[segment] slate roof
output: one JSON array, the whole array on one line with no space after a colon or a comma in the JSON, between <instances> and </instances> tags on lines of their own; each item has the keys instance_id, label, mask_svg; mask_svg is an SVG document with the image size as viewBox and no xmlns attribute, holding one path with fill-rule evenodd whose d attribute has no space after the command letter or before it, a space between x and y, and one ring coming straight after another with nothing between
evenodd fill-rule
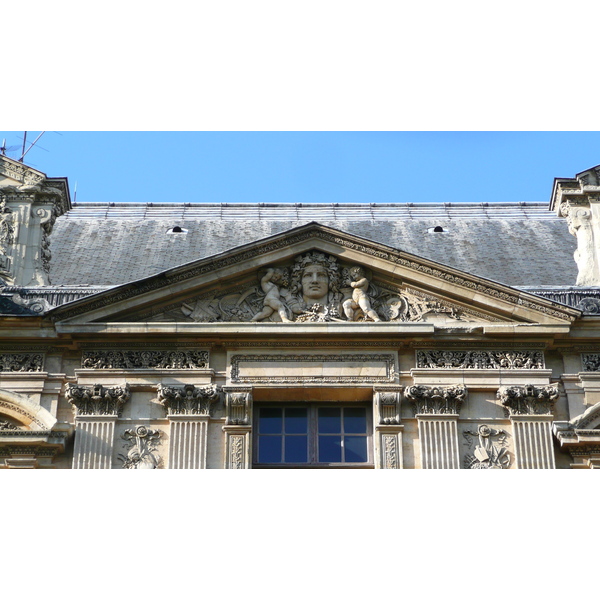
<instances>
[{"instance_id":1,"label":"slate roof","mask_svg":"<svg viewBox=\"0 0 600 600\"><path fill-rule=\"evenodd\" d=\"M50 240L52 256L50 274L51 286L74 286L83 285L110 286L128 282L294 228L312 221L409 252L511 286L570 286L575 284L577 269L573 257L577 240L569 234L566 222L549 211L547 203L375 204L196 204L87 203L77 205L56 221ZM176 225L188 232L175 234L166 233ZM427 229L442 226L446 233L429 233Z\"/></svg>"}]
</instances>

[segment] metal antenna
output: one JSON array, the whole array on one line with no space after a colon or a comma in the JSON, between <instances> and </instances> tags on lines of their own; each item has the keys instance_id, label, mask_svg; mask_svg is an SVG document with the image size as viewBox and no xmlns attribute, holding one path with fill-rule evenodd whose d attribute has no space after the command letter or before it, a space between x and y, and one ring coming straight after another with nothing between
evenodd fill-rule
<instances>
[{"instance_id":1,"label":"metal antenna","mask_svg":"<svg viewBox=\"0 0 600 600\"><path fill-rule=\"evenodd\" d=\"M19 162L23 162L23 160L25 156L31 149L42 136L45 132L43 130L39 135L29 147L25 152L25 150L26 136L27 132L24 132L23 148L23 152L21 158L20 156Z\"/></svg>"}]
</instances>

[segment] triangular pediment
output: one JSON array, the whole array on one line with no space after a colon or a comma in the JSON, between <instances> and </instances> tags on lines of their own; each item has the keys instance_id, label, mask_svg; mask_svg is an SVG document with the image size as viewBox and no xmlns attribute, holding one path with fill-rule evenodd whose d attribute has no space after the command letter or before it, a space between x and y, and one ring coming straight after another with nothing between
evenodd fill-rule
<instances>
[{"instance_id":1,"label":"triangular pediment","mask_svg":"<svg viewBox=\"0 0 600 600\"><path fill-rule=\"evenodd\" d=\"M78 323L109 322L171 322L208 323L247 322L266 323L286 320L303 323L340 321L423 322L443 326L454 323L569 323L580 315L579 311L396 249L315 223L311 223L270 237L69 303L51 311L48 316L54 321Z\"/></svg>"}]
</instances>

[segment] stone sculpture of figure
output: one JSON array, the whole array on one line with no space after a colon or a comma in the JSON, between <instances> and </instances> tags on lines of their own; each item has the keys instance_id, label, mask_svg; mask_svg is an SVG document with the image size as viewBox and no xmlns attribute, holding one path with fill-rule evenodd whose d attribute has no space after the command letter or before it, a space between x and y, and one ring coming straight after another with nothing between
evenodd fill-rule
<instances>
[{"instance_id":1,"label":"stone sculpture of figure","mask_svg":"<svg viewBox=\"0 0 600 600\"><path fill-rule=\"evenodd\" d=\"M343 306L344 312L348 320L352 322L354 315L354 310L360 307L365 315L377 322L382 321L375 311L371 307L370 301L367 292L369 285L369 281L366 277L363 269L359 266L352 266L349 271L350 276L353 280L348 282L353 289L352 298L344 301Z\"/></svg>"},{"instance_id":2,"label":"stone sculpture of figure","mask_svg":"<svg viewBox=\"0 0 600 600\"><path fill-rule=\"evenodd\" d=\"M339 277L337 259L319 252L310 252L302 256L297 257L291 273L291 297L288 303L293 313L297 315L310 310L314 305L319 304L321 308L335 311L339 309L340 294L338 289Z\"/></svg>"},{"instance_id":3,"label":"stone sculpture of figure","mask_svg":"<svg viewBox=\"0 0 600 600\"><path fill-rule=\"evenodd\" d=\"M283 322L292 322L287 316L285 307L281 300L279 287L284 275L283 271L280 269L269 268L261 280L261 286L266 295L263 302L264 306L262 311L253 316L251 322L261 321L271 316L274 312L278 312Z\"/></svg>"}]
</instances>

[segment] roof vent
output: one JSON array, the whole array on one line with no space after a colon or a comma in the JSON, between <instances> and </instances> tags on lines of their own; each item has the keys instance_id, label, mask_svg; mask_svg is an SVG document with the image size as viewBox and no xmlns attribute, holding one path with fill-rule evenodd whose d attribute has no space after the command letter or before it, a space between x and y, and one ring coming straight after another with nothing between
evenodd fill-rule
<instances>
[{"instance_id":1,"label":"roof vent","mask_svg":"<svg viewBox=\"0 0 600 600\"><path fill-rule=\"evenodd\" d=\"M442 226L434 226L436 227L431 227L427 229L428 233L448 233L448 230L443 228Z\"/></svg>"},{"instance_id":2,"label":"roof vent","mask_svg":"<svg viewBox=\"0 0 600 600\"><path fill-rule=\"evenodd\" d=\"M166 234L187 234L188 230L183 228L179 226L174 226L173 228L168 230Z\"/></svg>"}]
</instances>

